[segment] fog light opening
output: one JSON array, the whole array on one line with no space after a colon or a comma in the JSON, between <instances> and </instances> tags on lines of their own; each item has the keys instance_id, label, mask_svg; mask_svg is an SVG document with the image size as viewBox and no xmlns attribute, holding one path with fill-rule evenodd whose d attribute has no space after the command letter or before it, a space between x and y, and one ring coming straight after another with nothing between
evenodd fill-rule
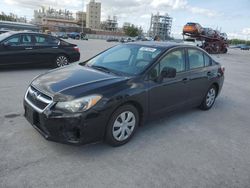
<instances>
[{"instance_id":1,"label":"fog light opening","mask_svg":"<svg viewBox=\"0 0 250 188\"><path fill-rule=\"evenodd\" d=\"M79 128L75 128L72 130L67 132L66 135L68 142L73 143L79 143L80 141L80 129Z\"/></svg>"}]
</instances>

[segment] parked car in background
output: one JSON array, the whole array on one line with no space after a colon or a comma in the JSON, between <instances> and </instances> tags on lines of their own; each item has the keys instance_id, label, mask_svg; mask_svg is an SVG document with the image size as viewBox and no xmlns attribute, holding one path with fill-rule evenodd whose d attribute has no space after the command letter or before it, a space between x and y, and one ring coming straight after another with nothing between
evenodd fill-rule
<instances>
[{"instance_id":1,"label":"parked car in background","mask_svg":"<svg viewBox=\"0 0 250 188\"><path fill-rule=\"evenodd\" d=\"M240 49L242 45L247 45L245 44L238 44L234 45L230 45L230 48L239 48Z\"/></svg>"},{"instance_id":2,"label":"parked car in background","mask_svg":"<svg viewBox=\"0 0 250 188\"><path fill-rule=\"evenodd\" d=\"M118 42L124 43L125 42L125 38L124 37L120 38L120 41Z\"/></svg>"},{"instance_id":3,"label":"parked car in background","mask_svg":"<svg viewBox=\"0 0 250 188\"><path fill-rule=\"evenodd\" d=\"M213 105L222 88L224 77L224 68L217 62L205 51L197 47L182 44L158 42L136 42L125 44L117 45L82 63L55 70L39 76L32 81L25 95L24 101L25 117L46 139L65 143L78 144L89 143L104 140L108 143L114 146L119 146L128 142L134 135L139 125L148 120L175 110L190 107L199 107L203 110L209 110Z\"/></svg>"},{"instance_id":4,"label":"parked car in background","mask_svg":"<svg viewBox=\"0 0 250 188\"><path fill-rule=\"evenodd\" d=\"M202 41L197 40L194 38L187 38L182 42L185 44L194 45L192 46L202 47Z\"/></svg>"},{"instance_id":5,"label":"parked car in background","mask_svg":"<svg viewBox=\"0 0 250 188\"><path fill-rule=\"evenodd\" d=\"M228 40L228 37L226 33L220 33L220 37L225 40Z\"/></svg>"},{"instance_id":6,"label":"parked car in background","mask_svg":"<svg viewBox=\"0 0 250 188\"><path fill-rule=\"evenodd\" d=\"M106 40L108 42L119 42L119 39L118 39L114 37L111 37Z\"/></svg>"},{"instance_id":7,"label":"parked car in background","mask_svg":"<svg viewBox=\"0 0 250 188\"><path fill-rule=\"evenodd\" d=\"M35 65L49 65L55 67L59 67L67 65L70 63L78 61L80 58L79 48L75 45L64 41L50 35L43 34L34 32L8 32L0 35L0 66L22 65L26 64Z\"/></svg>"},{"instance_id":8,"label":"parked car in background","mask_svg":"<svg viewBox=\"0 0 250 188\"><path fill-rule=\"evenodd\" d=\"M140 35L133 38L135 39L133 40L138 41L143 41L143 40L145 37L146 36Z\"/></svg>"},{"instance_id":9,"label":"parked car in background","mask_svg":"<svg viewBox=\"0 0 250 188\"><path fill-rule=\"evenodd\" d=\"M196 23L190 22L186 24L183 29L183 34L187 34L186 33L193 35L201 34L203 31L203 30L202 26L198 23Z\"/></svg>"},{"instance_id":10,"label":"parked car in background","mask_svg":"<svg viewBox=\"0 0 250 188\"><path fill-rule=\"evenodd\" d=\"M125 42L134 42L136 40L134 38L130 37L129 37L125 39Z\"/></svg>"},{"instance_id":11,"label":"parked car in background","mask_svg":"<svg viewBox=\"0 0 250 188\"><path fill-rule=\"evenodd\" d=\"M69 38L67 34L68 33L63 32L59 32L58 34L57 32L57 37L63 39L68 39Z\"/></svg>"},{"instance_id":12,"label":"parked car in background","mask_svg":"<svg viewBox=\"0 0 250 188\"><path fill-rule=\"evenodd\" d=\"M141 40L144 41L153 41L153 38L151 37L145 37Z\"/></svg>"},{"instance_id":13,"label":"parked car in background","mask_svg":"<svg viewBox=\"0 0 250 188\"><path fill-rule=\"evenodd\" d=\"M125 38L123 38L123 43L134 42L135 42L135 38L129 37Z\"/></svg>"},{"instance_id":14,"label":"parked car in background","mask_svg":"<svg viewBox=\"0 0 250 188\"><path fill-rule=\"evenodd\" d=\"M241 50L249 50L250 48L250 46L246 45L247 44L242 44L240 47Z\"/></svg>"},{"instance_id":15,"label":"parked car in background","mask_svg":"<svg viewBox=\"0 0 250 188\"><path fill-rule=\"evenodd\" d=\"M68 36L69 38L79 40L81 38L80 33L76 32L72 32L68 34Z\"/></svg>"}]
</instances>

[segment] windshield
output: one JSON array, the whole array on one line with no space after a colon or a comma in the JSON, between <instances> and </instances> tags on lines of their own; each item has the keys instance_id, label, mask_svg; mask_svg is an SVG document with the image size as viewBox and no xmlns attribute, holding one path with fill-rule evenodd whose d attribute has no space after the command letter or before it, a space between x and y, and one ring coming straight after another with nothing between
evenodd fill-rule
<instances>
[{"instance_id":1,"label":"windshield","mask_svg":"<svg viewBox=\"0 0 250 188\"><path fill-rule=\"evenodd\" d=\"M147 68L156 58L163 50L162 48L151 47L139 45L118 45L104 52L88 61L87 61L85 65L91 67L101 69L104 71L108 71L116 73L122 73L131 75L135 75L139 74Z\"/></svg>"},{"instance_id":2,"label":"windshield","mask_svg":"<svg viewBox=\"0 0 250 188\"><path fill-rule=\"evenodd\" d=\"M0 34L0 42L11 35L11 33L7 32L5 33Z\"/></svg>"}]
</instances>

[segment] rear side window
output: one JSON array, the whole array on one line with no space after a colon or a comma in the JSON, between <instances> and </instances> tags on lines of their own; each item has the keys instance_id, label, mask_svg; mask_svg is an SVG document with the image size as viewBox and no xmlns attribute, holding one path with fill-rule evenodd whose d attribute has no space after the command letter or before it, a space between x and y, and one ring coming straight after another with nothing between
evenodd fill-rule
<instances>
[{"instance_id":1,"label":"rear side window","mask_svg":"<svg viewBox=\"0 0 250 188\"><path fill-rule=\"evenodd\" d=\"M195 49L188 49L188 56L190 69L194 69L204 67L204 61L203 52L200 51Z\"/></svg>"},{"instance_id":2,"label":"rear side window","mask_svg":"<svg viewBox=\"0 0 250 188\"><path fill-rule=\"evenodd\" d=\"M204 53L204 56L205 66L210 66L211 64L211 58Z\"/></svg>"},{"instance_id":3,"label":"rear side window","mask_svg":"<svg viewBox=\"0 0 250 188\"><path fill-rule=\"evenodd\" d=\"M46 40L46 38L42 36L35 36L36 42L38 44L44 44Z\"/></svg>"},{"instance_id":4,"label":"rear side window","mask_svg":"<svg viewBox=\"0 0 250 188\"><path fill-rule=\"evenodd\" d=\"M48 41L49 45L57 46L59 43L60 42L59 39L52 37L48 37Z\"/></svg>"},{"instance_id":5,"label":"rear side window","mask_svg":"<svg viewBox=\"0 0 250 188\"><path fill-rule=\"evenodd\" d=\"M41 46L39 45L53 46L57 46L59 44L59 40L53 37L47 36L46 36L39 35L35 36L35 41L36 45Z\"/></svg>"},{"instance_id":6,"label":"rear side window","mask_svg":"<svg viewBox=\"0 0 250 188\"><path fill-rule=\"evenodd\" d=\"M26 34L22 35L22 37L21 44L25 46L28 45L32 45L32 35L28 34Z\"/></svg>"}]
</instances>

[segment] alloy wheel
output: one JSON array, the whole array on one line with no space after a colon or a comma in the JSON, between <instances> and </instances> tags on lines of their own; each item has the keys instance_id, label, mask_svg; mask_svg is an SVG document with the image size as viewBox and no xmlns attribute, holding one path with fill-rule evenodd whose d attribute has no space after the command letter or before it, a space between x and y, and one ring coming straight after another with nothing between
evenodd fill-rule
<instances>
[{"instance_id":1,"label":"alloy wheel","mask_svg":"<svg viewBox=\"0 0 250 188\"><path fill-rule=\"evenodd\" d=\"M208 92L206 98L206 103L207 107L208 107L212 106L215 100L216 94L216 92L214 88L211 88Z\"/></svg>"},{"instance_id":2,"label":"alloy wheel","mask_svg":"<svg viewBox=\"0 0 250 188\"><path fill-rule=\"evenodd\" d=\"M69 64L68 61L67 57L66 57L62 55L63 56L58 56L56 60L56 65L59 67L61 67Z\"/></svg>"}]
</instances>

